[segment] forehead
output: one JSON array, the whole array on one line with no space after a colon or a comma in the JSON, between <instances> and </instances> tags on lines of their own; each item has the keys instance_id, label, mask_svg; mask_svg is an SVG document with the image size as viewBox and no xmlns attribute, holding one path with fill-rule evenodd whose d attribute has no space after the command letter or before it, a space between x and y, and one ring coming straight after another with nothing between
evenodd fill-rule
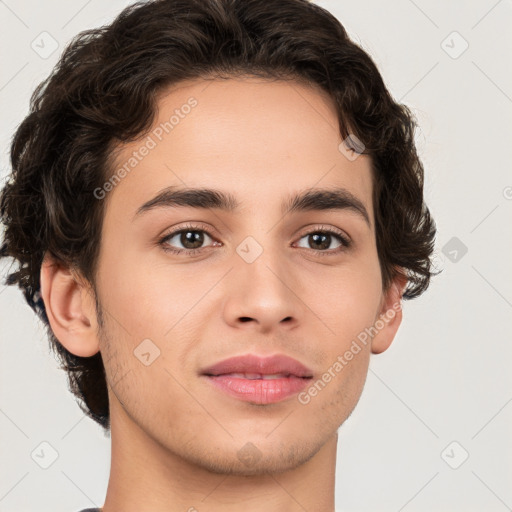
<instances>
[{"instance_id":1,"label":"forehead","mask_svg":"<svg viewBox=\"0 0 512 512\"><path fill-rule=\"evenodd\" d=\"M118 146L111 171L115 173L124 168L123 176L108 198L113 207L131 208L133 212L157 193L167 187L223 189L236 197L240 207L244 210L261 208L263 200L269 208L275 203L277 209L282 207L283 197L306 189L317 188L345 188L362 201L372 218L371 191L371 159L364 154L351 162L339 148L341 141L338 118L332 99L322 90L295 82L244 77L234 79L194 80L183 82L162 92L157 99L155 118L150 130L138 140Z\"/></svg>"}]
</instances>

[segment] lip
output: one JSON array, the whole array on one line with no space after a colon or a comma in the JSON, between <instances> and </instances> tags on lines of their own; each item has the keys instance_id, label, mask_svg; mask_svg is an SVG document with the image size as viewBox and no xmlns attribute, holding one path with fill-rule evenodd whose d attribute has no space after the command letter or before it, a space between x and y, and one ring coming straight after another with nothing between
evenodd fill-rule
<instances>
[{"instance_id":1,"label":"lip","mask_svg":"<svg viewBox=\"0 0 512 512\"><path fill-rule=\"evenodd\" d=\"M311 370L296 360L284 355L276 355L269 357L262 357L252 354L248 354L227 359L205 369L200 373L217 389L240 400L260 404L269 404L281 401L298 393L306 387L313 375ZM269 379L257 378L249 378L238 375L231 375L241 373L268 375L283 374L283 376Z\"/></svg>"},{"instance_id":2,"label":"lip","mask_svg":"<svg viewBox=\"0 0 512 512\"><path fill-rule=\"evenodd\" d=\"M290 375L296 377L313 377L313 372L297 360L283 354L279 354L267 357L263 357L253 354L247 354L226 359L200 371L202 375L217 376L230 373L256 373L265 375L280 374Z\"/></svg>"}]
</instances>

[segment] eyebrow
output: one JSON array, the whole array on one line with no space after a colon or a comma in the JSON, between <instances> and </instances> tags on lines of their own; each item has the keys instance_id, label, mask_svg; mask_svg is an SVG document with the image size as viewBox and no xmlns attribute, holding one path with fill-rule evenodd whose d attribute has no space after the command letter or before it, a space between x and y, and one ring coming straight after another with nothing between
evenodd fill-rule
<instances>
[{"instance_id":1,"label":"eyebrow","mask_svg":"<svg viewBox=\"0 0 512 512\"><path fill-rule=\"evenodd\" d=\"M204 188L180 188L172 186L160 191L157 195L140 206L135 213L135 218L150 210L158 208L183 207L206 209L215 209L233 213L240 209L240 204L232 194L219 190ZM341 210L348 210L354 212L365 221L371 229L371 223L369 215L362 201L346 189L340 187L325 189L308 189L289 197L282 203L281 210L282 214L307 211Z\"/></svg>"}]
</instances>

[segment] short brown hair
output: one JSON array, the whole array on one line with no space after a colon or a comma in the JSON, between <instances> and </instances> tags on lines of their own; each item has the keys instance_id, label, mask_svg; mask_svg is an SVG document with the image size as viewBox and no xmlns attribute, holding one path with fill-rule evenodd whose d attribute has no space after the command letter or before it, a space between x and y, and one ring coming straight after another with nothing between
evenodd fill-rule
<instances>
[{"instance_id":1,"label":"short brown hair","mask_svg":"<svg viewBox=\"0 0 512 512\"><path fill-rule=\"evenodd\" d=\"M154 118L157 92L186 79L251 75L275 79L293 79L320 87L329 94L336 105L342 139L355 135L365 146L364 153L371 156L377 247L384 291L399 273L408 278L404 299L418 297L429 285L436 227L423 200L423 167L414 145L415 120L410 110L392 99L371 57L350 39L342 25L331 13L306 0L156 0L137 3L123 10L111 25L82 32L68 45L53 72L32 94L30 112L16 131L11 148L12 175L0 194L0 218L6 228L0 251L0 257L12 257L19 266L7 276L6 285L19 284L28 303L46 324L51 347L56 350L69 378L70 389L79 400L81 409L108 431L110 427L107 386L101 353L81 358L67 351L52 333L40 294L40 269L46 252L58 261L79 271L94 287L105 201L97 200L93 192L110 176L109 159L114 144L133 140L149 129Z\"/></svg>"}]
</instances>

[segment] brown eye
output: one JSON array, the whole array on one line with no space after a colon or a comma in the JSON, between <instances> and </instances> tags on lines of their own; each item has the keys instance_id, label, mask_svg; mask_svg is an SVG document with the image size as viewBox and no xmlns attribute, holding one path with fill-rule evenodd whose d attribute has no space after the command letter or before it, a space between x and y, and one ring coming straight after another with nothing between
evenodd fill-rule
<instances>
[{"instance_id":1,"label":"brown eye","mask_svg":"<svg viewBox=\"0 0 512 512\"><path fill-rule=\"evenodd\" d=\"M203 233L199 231L192 231L189 230L185 231L181 231L179 234L179 242L183 245L185 249L196 249L200 247L204 242L204 238L205 238Z\"/></svg>"},{"instance_id":2,"label":"brown eye","mask_svg":"<svg viewBox=\"0 0 512 512\"><path fill-rule=\"evenodd\" d=\"M329 229L318 229L301 237L301 240L306 239L306 246L299 246L321 252L325 252L329 254L336 253L351 246L351 242L339 233ZM338 243L333 248L332 243Z\"/></svg>"},{"instance_id":3,"label":"brown eye","mask_svg":"<svg viewBox=\"0 0 512 512\"><path fill-rule=\"evenodd\" d=\"M215 242L205 229L192 226L186 227L173 231L162 238L159 243L164 250L178 254L194 254L209 246L204 244L209 240Z\"/></svg>"},{"instance_id":4,"label":"brown eye","mask_svg":"<svg viewBox=\"0 0 512 512\"><path fill-rule=\"evenodd\" d=\"M165 242L172 245L170 242L174 240L174 244L178 243L182 245L181 249L186 249L191 250L201 248L205 240L205 233L204 231L185 229L187 230L181 230L170 234L165 237ZM210 238L207 234L206 238Z\"/></svg>"}]
</instances>

